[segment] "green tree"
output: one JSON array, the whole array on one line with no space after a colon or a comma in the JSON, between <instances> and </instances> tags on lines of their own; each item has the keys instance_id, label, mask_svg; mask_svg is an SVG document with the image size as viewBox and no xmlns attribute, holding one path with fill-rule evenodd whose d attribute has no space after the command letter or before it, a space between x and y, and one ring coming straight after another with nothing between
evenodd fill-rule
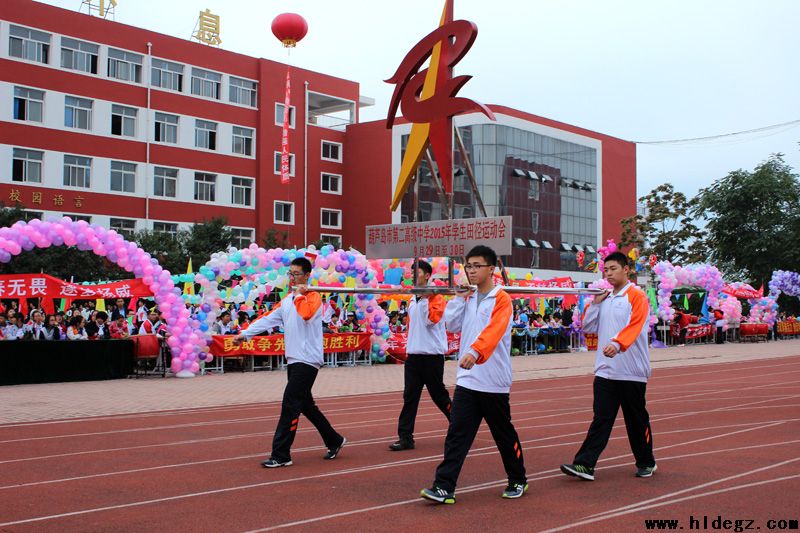
<instances>
[{"instance_id":1,"label":"green tree","mask_svg":"<svg viewBox=\"0 0 800 533\"><path fill-rule=\"evenodd\" d=\"M691 212L692 204L683 193L675 191L672 184L666 183L655 188L648 194L639 199L646 209L645 215L639 214L623 219L621 223L623 230L620 243L622 247L637 247L642 255L654 254L661 260L685 264L702 261L704 257L702 235L695 223Z\"/></svg>"},{"instance_id":2,"label":"green tree","mask_svg":"<svg viewBox=\"0 0 800 533\"><path fill-rule=\"evenodd\" d=\"M185 273L188 258L182 243L181 232L177 235L172 235L168 233L149 231L141 231L136 233L133 239L137 244L141 248L157 259L161 266L174 274L180 274Z\"/></svg>"},{"instance_id":3,"label":"green tree","mask_svg":"<svg viewBox=\"0 0 800 533\"><path fill-rule=\"evenodd\" d=\"M274 228L270 228L261 239L262 245L265 249L280 248L286 249L291 247L288 238L288 231L279 231Z\"/></svg>"},{"instance_id":4,"label":"green tree","mask_svg":"<svg viewBox=\"0 0 800 533\"><path fill-rule=\"evenodd\" d=\"M751 171L739 169L716 181L698 194L693 211L695 215L705 218L710 260L729 276L750 282L757 287L768 282L774 269L796 270L800 260L800 182L790 166L785 163L781 154L775 154Z\"/></svg>"},{"instance_id":5,"label":"green tree","mask_svg":"<svg viewBox=\"0 0 800 533\"><path fill-rule=\"evenodd\" d=\"M196 270L208 261L213 253L227 250L234 242L233 231L226 227L227 222L225 218L220 217L194 224L189 231L180 232L179 239L185 251L182 268L178 270L169 269L173 273L185 273L188 259L191 256L193 267Z\"/></svg>"}]
</instances>

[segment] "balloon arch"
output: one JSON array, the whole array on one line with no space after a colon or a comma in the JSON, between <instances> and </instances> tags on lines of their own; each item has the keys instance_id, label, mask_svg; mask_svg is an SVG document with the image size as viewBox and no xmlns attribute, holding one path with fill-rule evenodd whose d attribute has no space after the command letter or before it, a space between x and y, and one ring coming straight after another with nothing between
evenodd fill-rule
<instances>
[{"instance_id":1,"label":"balloon arch","mask_svg":"<svg viewBox=\"0 0 800 533\"><path fill-rule=\"evenodd\" d=\"M99 256L105 257L111 262L141 278L154 294L156 303L166 318L169 335L167 340L172 352L171 370L181 377L192 377L199 369L199 362L212 359L207 352L206 339L192 328L189 312L183 303L180 290L175 288L170 273L162 268L156 260L134 243L126 240L115 231L92 225L84 221L73 221L66 216L59 221L45 221L34 219L28 222L19 221L9 227L0 228L0 263L6 263L24 251L53 246L73 246L82 251L90 251Z\"/></svg>"}]
</instances>

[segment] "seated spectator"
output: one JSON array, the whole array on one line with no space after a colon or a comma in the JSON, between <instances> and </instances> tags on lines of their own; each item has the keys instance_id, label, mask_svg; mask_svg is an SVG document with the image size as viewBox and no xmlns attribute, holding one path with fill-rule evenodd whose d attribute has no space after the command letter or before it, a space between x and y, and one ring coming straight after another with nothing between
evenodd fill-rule
<instances>
[{"instance_id":1,"label":"seated spectator","mask_svg":"<svg viewBox=\"0 0 800 533\"><path fill-rule=\"evenodd\" d=\"M158 312L155 307L149 311L147 320L142 323L138 331L138 335L156 334L157 325L158 321Z\"/></svg>"},{"instance_id":2,"label":"seated spectator","mask_svg":"<svg viewBox=\"0 0 800 533\"><path fill-rule=\"evenodd\" d=\"M110 329L106 323L108 319L108 313L101 311L93 314L95 318L93 322L89 322L86 326L86 333L90 339L99 339L106 340L111 338Z\"/></svg>"},{"instance_id":3,"label":"seated spectator","mask_svg":"<svg viewBox=\"0 0 800 533\"><path fill-rule=\"evenodd\" d=\"M220 315L220 319L212 325L212 330L215 335L228 335L232 334L231 315L229 311L223 311Z\"/></svg>"},{"instance_id":4,"label":"seated spectator","mask_svg":"<svg viewBox=\"0 0 800 533\"><path fill-rule=\"evenodd\" d=\"M400 333L406 330L405 328L400 320L400 315L396 312L392 312L389 316L389 328L391 332L396 333Z\"/></svg>"},{"instance_id":5,"label":"seated spectator","mask_svg":"<svg viewBox=\"0 0 800 533\"><path fill-rule=\"evenodd\" d=\"M67 329L67 338L70 340L88 340L88 336L85 331L84 327L85 323L85 320L81 314L76 314L78 315L73 316Z\"/></svg>"},{"instance_id":6,"label":"seated spectator","mask_svg":"<svg viewBox=\"0 0 800 533\"><path fill-rule=\"evenodd\" d=\"M340 327L339 319L338 315L335 314L331 316L330 321L327 326L327 330L328 329L330 333L336 333L339 331Z\"/></svg>"},{"instance_id":7,"label":"seated spectator","mask_svg":"<svg viewBox=\"0 0 800 533\"><path fill-rule=\"evenodd\" d=\"M109 331L111 338L116 339L124 339L129 337L130 335L129 329L127 321L125 317L120 315L115 321L111 322L109 327Z\"/></svg>"},{"instance_id":8,"label":"seated spectator","mask_svg":"<svg viewBox=\"0 0 800 533\"><path fill-rule=\"evenodd\" d=\"M22 317L23 316L15 314L12 309L9 314L8 324L5 329L5 340L21 340L24 336L24 331Z\"/></svg>"},{"instance_id":9,"label":"seated spectator","mask_svg":"<svg viewBox=\"0 0 800 533\"><path fill-rule=\"evenodd\" d=\"M61 329L58 325L55 315L47 315L45 322L43 333L44 337L44 340L62 340L62 333Z\"/></svg>"},{"instance_id":10,"label":"seated spectator","mask_svg":"<svg viewBox=\"0 0 800 533\"><path fill-rule=\"evenodd\" d=\"M243 331L249 327L250 322L248 313L244 311L239 311L237 315L237 323L239 331Z\"/></svg>"},{"instance_id":11,"label":"seated spectator","mask_svg":"<svg viewBox=\"0 0 800 533\"><path fill-rule=\"evenodd\" d=\"M25 340L44 340L44 315L38 310L31 311L31 321L27 324L25 324L23 338Z\"/></svg>"},{"instance_id":12,"label":"seated spectator","mask_svg":"<svg viewBox=\"0 0 800 533\"><path fill-rule=\"evenodd\" d=\"M535 329L539 329L543 327L544 327L544 323L542 321L542 317L538 313L533 315L530 322L530 324L531 328Z\"/></svg>"}]
</instances>

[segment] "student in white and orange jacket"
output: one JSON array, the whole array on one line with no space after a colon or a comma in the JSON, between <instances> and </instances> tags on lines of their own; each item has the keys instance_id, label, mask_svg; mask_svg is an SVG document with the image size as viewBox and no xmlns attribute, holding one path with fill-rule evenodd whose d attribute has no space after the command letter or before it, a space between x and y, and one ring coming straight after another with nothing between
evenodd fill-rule
<instances>
[{"instance_id":1,"label":"student in white and orange jacket","mask_svg":"<svg viewBox=\"0 0 800 533\"><path fill-rule=\"evenodd\" d=\"M432 294L412 297L408 307L409 327L408 325L407 358L404 365L404 381L403 404L398 423L398 441L388 446L393 452L415 448L413 433L423 386L427 388L432 400L449 420L451 407L450 396L443 382L444 360L448 345L444 318L445 302L443 296ZM423 287L428 285L433 271L431 265L425 261L417 260L417 284Z\"/></svg>"},{"instance_id":2,"label":"student in white and orange jacket","mask_svg":"<svg viewBox=\"0 0 800 533\"><path fill-rule=\"evenodd\" d=\"M448 303L445 314L448 331L461 331L461 341L456 384L443 460L437 467L433 487L421 490L422 497L436 502L450 504L455 503L455 490L459 474L482 420L486 421L500 453L508 479L508 485L502 495L505 498L520 498L528 488L523 455L518 435L511 421L509 395L512 379L510 352L513 308L510 296L505 291L494 287L493 276L498 257L490 247L477 246L466 255L464 268L471 284L477 285L477 293L463 291Z\"/></svg>"},{"instance_id":3,"label":"student in white and orange jacket","mask_svg":"<svg viewBox=\"0 0 800 533\"><path fill-rule=\"evenodd\" d=\"M311 391L319 369L323 364L322 304L320 294L316 292L307 292L306 287L312 268L311 263L306 257L298 257L291 262L289 273L290 281L295 291L287 296L266 315L252 322L249 327L236 337L237 342L248 340L261 333L283 326L288 379L283 398L281 413L273 439L271 456L261 463L266 469L292 465L291 448L298 426L300 414L304 414L319 432L328 450L323 459L334 460L346 442L345 438L335 431L327 419L315 404Z\"/></svg>"},{"instance_id":4,"label":"student in white and orange jacket","mask_svg":"<svg viewBox=\"0 0 800 533\"><path fill-rule=\"evenodd\" d=\"M620 406L623 412L629 442L636 461L636 477L651 477L656 468L651 428L645 400L646 385L651 374L648 343L649 315L649 302L644 292L629 281L630 268L627 257L619 251L605 257L604 276L613 287L613 291L597 296L584 313L583 328L585 332L598 332L598 342L593 389L593 419L584 442L571 464L560 465L563 473L587 480L594 480L594 470L600 455L607 444Z\"/></svg>"}]
</instances>

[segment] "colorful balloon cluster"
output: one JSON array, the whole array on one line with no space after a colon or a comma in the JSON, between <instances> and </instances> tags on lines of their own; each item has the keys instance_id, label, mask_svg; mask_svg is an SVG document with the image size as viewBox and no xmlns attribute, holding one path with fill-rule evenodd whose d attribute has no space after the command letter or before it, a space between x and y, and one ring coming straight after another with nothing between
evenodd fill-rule
<instances>
[{"instance_id":1,"label":"colorful balloon cluster","mask_svg":"<svg viewBox=\"0 0 800 533\"><path fill-rule=\"evenodd\" d=\"M772 273L772 277L769 283L770 295L774 295L775 298L782 293L792 296L800 297L800 273L779 270Z\"/></svg>"},{"instance_id":2,"label":"colorful balloon cluster","mask_svg":"<svg viewBox=\"0 0 800 533\"><path fill-rule=\"evenodd\" d=\"M142 280L152 291L159 309L164 313L170 335L167 340L173 355L171 368L179 377L192 377L199 369L199 361L208 360L206 340L193 329L189 313L182 302L180 290L175 289L170 273L162 268L158 262L134 243L127 241L115 231L89 224L85 221L73 221L67 216L58 221L43 221L35 218L27 223L20 221L10 227L0 228L0 263L9 262L12 257L36 247L45 248L52 246L73 246L82 251L90 251L109 260Z\"/></svg>"},{"instance_id":3,"label":"colorful balloon cluster","mask_svg":"<svg viewBox=\"0 0 800 533\"><path fill-rule=\"evenodd\" d=\"M723 330L727 331L730 324L739 324L742 320L742 304L738 299L730 295L724 294L718 299L717 307L722 311L724 319Z\"/></svg>"},{"instance_id":4,"label":"colorful balloon cluster","mask_svg":"<svg viewBox=\"0 0 800 533\"><path fill-rule=\"evenodd\" d=\"M777 320L778 307L777 302L774 298L767 296L759 299L749 300L751 307L750 314L748 318L749 322L757 322L766 323L772 326Z\"/></svg>"},{"instance_id":5,"label":"colorful balloon cluster","mask_svg":"<svg viewBox=\"0 0 800 533\"><path fill-rule=\"evenodd\" d=\"M597 271L603 274L604 270L604 261L607 256L614 252L618 251L618 248L616 244L614 239L608 239L606 246L600 247L597 252L598 252Z\"/></svg>"},{"instance_id":6,"label":"colorful balloon cluster","mask_svg":"<svg viewBox=\"0 0 800 533\"><path fill-rule=\"evenodd\" d=\"M212 324L216 321L224 301L241 304L240 310L248 311L257 307L256 301L274 290L286 287L288 282L287 272L292 261L299 257L308 257L312 262L313 270L308 284L330 286L377 287L378 283L376 274L363 254L354 251L336 250L329 244L318 250L312 245L305 249L286 250L278 248L267 250L252 243L248 248L215 253L194 277L194 282L200 285L199 295L189 297L191 302L200 304L200 309L196 316L197 326L210 341ZM388 317L373 295L358 294L356 298L356 319L366 324L368 332L372 333L371 345L373 359L380 360L385 358L389 333ZM241 276L241 283L234 287L222 287L233 276Z\"/></svg>"},{"instance_id":7,"label":"colorful balloon cluster","mask_svg":"<svg viewBox=\"0 0 800 533\"><path fill-rule=\"evenodd\" d=\"M665 321L674 320L675 312L672 306L671 296L675 288L682 286L698 286L704 288L707 292L708 304L713 307L718 307L719 294L724 287L724 281L721 274L717 268L707 264L691 265L686 267L674 266L669 262L663 261L656 264L653 270L658 278L658 290L657 294L658 310L658 316Z\"/></svg>"}]
</instances>

